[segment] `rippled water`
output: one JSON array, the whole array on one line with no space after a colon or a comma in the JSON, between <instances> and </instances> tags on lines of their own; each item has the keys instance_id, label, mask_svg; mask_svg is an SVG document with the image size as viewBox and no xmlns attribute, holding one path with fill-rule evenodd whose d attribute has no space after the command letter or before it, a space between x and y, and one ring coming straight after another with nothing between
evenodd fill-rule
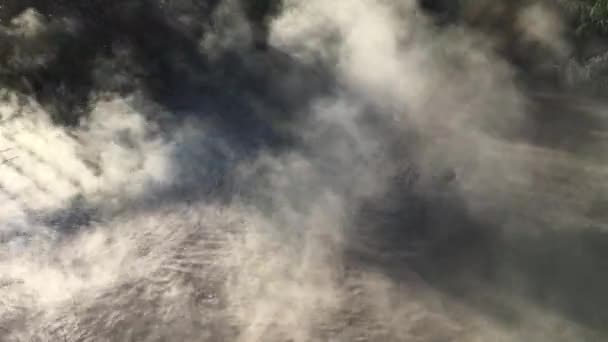
<instances>
[{"instance_id":1,"label":"rippled water","mask_svg":"<svg viewBox=\"0 0 608 342\"><path fill-rule=\"evenodd\" d=\"M78 94L51 89L27 97L19 86L2 88L0 105L0 341L575 341L603 341L608 320L605 267L606 253L606 131L605 104L566 92L522 90L517 81L517 71L476 33L461 29L438 29L409 2L331 1L287 2L290 7L273 22L268 50L252 50L239 41L249 35L229 1L218 7L215 30L203 36L194 51L185 52L191 39L170 39L178 22L194 24L185 17L159 29L160 39L125 31L125 42L117 42L113 55L94 64L95 86L87 98L90 110L79 112L76 123L60 122L70 101ZM19 54L36 55L27 44L52 38L39 34L61 29L29 12L4 33L22 38L7 60L19 60ZM116 85L126 85L127 90L107 90ZM158 65L150 56L158 53Z\"/></svg>"}]
</instances>

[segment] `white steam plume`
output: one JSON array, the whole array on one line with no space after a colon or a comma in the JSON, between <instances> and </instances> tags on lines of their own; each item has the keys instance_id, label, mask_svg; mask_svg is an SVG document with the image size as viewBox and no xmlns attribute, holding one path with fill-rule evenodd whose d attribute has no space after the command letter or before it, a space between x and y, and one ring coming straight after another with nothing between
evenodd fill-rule
<instances>
[{"instance_id":1,"label":"white steam plume","mask_svg":"<svg viewBox=\"0 0 608 342\"><path fill-rule=\"evenodd\" d=\"M575 190L571 181L539 180L539 176L580 177L584 186L606 178L600 162L580 162L571 154L523 141L530 124L526 97L518 90L513 68L493 50L492 39L459 26L439 31L412 1L289 0L271 28L271 45L300 64L320 66L335 80L335 87L298 109L298 119L285 125L297 142L282 149L262 148L256 150L238 143L243 132L229 132L210 116L167 112L152 104L139 111L132 108L148 100L140 94L97 101L89 117L72 129L52 125L47 113L33 101L16 113L18 96L7 89L2 111L0 147L6 149L0 175L0 194L6 204L0 212L0 341L439 341L570 341L597 335L593 329L516 294L480 282L472 285L480 296L512 313L521 323L515 328L475 303L459 300L416 273L408 262L417 257L414 238L390 249L375 247L373 239L383 234L378 220L366 218L368 207L377 205L389 212L391 204L406 215L387 219L395 232L404 236L417 229L428 229L440 239L461 229L448 213L431 210L426 223L413 219L415 201L452 202L442 194L454 196L474 222L482 222L501 239L532 227L536 231L569 229L569 223L594 222L584 214L594 199ZM217 49L212 57L221 59L224 49L232 49L243 28L230 21L230 11L238 10L230 1L216 14L231 27L210 34L200 43L203 49ZM284 58L272 50L261 57L251 55L250 67L271 75L274 66L259 60ZM420 177L414 186L401 188L394 182L415 164ZM557 29L550 23L528 33L541 41ZM263 109L241 115L272 116ZM526 218L537 214L540 227ZM506 269L501 277L518 276ZM244 93L241 101L255 101ZM568 192L575 200L562 199Z\"/></svg>"}]
</instances>

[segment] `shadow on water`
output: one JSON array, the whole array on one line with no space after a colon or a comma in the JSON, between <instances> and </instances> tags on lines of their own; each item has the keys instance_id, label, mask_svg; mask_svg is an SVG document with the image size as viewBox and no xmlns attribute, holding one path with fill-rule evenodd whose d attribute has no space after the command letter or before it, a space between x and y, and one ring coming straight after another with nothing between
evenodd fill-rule
<instances>
[{"instance_id":1,"label":"shadow on water","mask_svg":"<svg viewBox=\"0 0 608 342\"><path fill-rule=\"evenodd\" d=\"M155 187L132 204L142 210L153 210L150 198L163 199L163 203L179 203L199 201L229 202L233 196L234 165L256 159L259 153L280 153L297 143L292 130L298 123L306 108L319 96L328 94L332 86L331 75L321 68L303 64L270 46L253 46L219 47L217 51L207 51L200 48L201 38L213 30L212 17L221 1L203 1L185 7L196 23L187 27L177 19L185 13L177 9L159 6L157 1L69 1L59 2L30 0L7 2L0 12L4 25L28 8L34 8L49 26L49 33L41 38L7 35L0 38L7 45L24 46L23 54L31 53L32 57L52 55L44 64L9 64L0 73L0 84L19 93L33 97L51 116L55 124L71 128L77 126L91 111L96 96L105 92L121 96L143 91L143 102L132 102L133 109L145 115L148 120L158 122L162 130L171 131L172 127L188 125L193 118L211 128L212 134L183 142L171 156L177 177L194 175L200 178L183 187ZM89 225L97 214L82 198L76 197L64 208L51 212L33 214L43 223L53 227L61 227L63 233L72 233ZM277 11L276 6L250 6L244 1L246 16L252 21L262 21ZM42 50L28 51L31 42L41 44ZM192 165L192 160L206 161L205 165ZM71 19L76 25L69 26L61 19ZM221 145L230 147L227 155ZM196 181L196 192L189 188Z\"/></svg>"},{"instance_id":2,"label":"shadow on water","mask_svg":"<svg viewBox=\"0 0 608 342\"><path fill-rule=\"evenodd\" d=\"M393 209L370 220L363 215L360 219L364 222L376 222L375 226L367 228L366 243L374 246L371 253L352 252L353 261L390 277L398 282L407 280L410 273L404 270L412 269L430 285L457 301L513 327L519 327L529 322L530 312L526 307L536 307L588 329L590 341L602 341L608 334L608 297L605 290L608 286L608 233L597 228L580 226L569 229L552 229L548 227L534 227L528 232L512 233L503 229L499 217L482 220L472 216L458 193L447 190L440 197L396 187L392 200L402 203L401 209ZM377 213L392 205L377 201L371 208ZM504 207L506 216L518 216L517 212Z\"/></svg>"},{"instance_id":3,"label":"shadow on water","mask_svg":"<svg viewBox=\"0 0 608 342\"><path fill-rule=\"evenodd\" d=\"M52 3L48 1L25 1L7 5L2 12L8 17L13 17L28 8L33 8L49 23L59 22L55 33L43 38L43 43L53 46L49 54L56 51L47 63L4 71L5 83L19 92L32 96L49 111L56 123L70 126L77 125L81 117L88 114L90 97L94 91L110 91L125 93L133 90L134 80L142 80L152 97L157 97L162 93L161 84L171 90L179 78L183 82L188 82L188 75L184 70L180 70L173 55L176 50L185 64L202 71L205 67L202 57L197 53L195 40L171 25L160 13L160 9L148 1L108 2L101 1L82 3ZM126 82L106 82L100 85L94 74L100 60L110 61L118 70L111 70L115 74L131 79ZM129 49L133 54L126 66L115 63L116 49ZM7 36L5 40L16 45L30 38ZM71 20L75 26L67 29L60 19Z\"/></svg>"},{"instance_id":4,"label":"shadow on water","mask_svg":"<svg viewBox=\"0 0 608 342\"><path fill-rule=\"evenodd\" d=\"M249 129L240 131L239 126L230 128L240 134L269 126L264 120L289 119L303 102L327 88L326 80L322 80L321 74L268 47L262 49L242 48L203 52L200 46L201 38L213 30L212 17L220 1L204 1L188 7L188 12L171 13L169 6L156 1L113 1L75 2L19 1L7 3L3 8L4 22L29 8L35 8L48 23L55 23L53 32L42 38L49 51L27 51L28 37L9 35L2 37L5 45L24 46L26 57L39 58L51 55L47 63L19 66L8 65L0 75L0 79L4 85L21 93L32 96L49 111L56 123L74 127L89 113L92 100L97 93L112 92L120 95L143 89L146 97L175 113L210 115L217 113L214 119L221 125L241 125ZM246 6L250 2L244 1L244 7L249 20L262 22L277 10L272 4L277 1L261 1L269 6ZM250 60L254 55L270 55L274 65L261 66ZM190 14L191 24L181 23L180 17ZM76 24L71 28L58 18L69 19ZM252 108L250 99L257 99L261 108ZM258 137L269 137L271 132L265 132ZM209 52L219 56L210 57Z\"/></svg>"},{"instance_id":5,"label":"shadow on water","mask_svg":"<svg viewBox=\"0 0 608 342\"><path fill-rule=\"evenodd\" d=\"M195 117L211 124L221 138L242 152L243 158L254 158L258 152L285 148L296 142L286 127L296 125L302 109L321 94L326 94L331 86L329 74L318 68L303 64L267 45L262 49L254 47L219 48L215 51L203 51L200 46L201 37L213 30L212 16L220 1L202 1L185 8L195 21L197 27L186 27L178 19L184 13L155 1L130 1L54 2L33 0L6 3L1 12L4 24L27 8L35 8L49 24L50 33L42 38L41 46L50 45L49 51L31 51L32 57L49 54L53 55L46 63L32 65L10 64L0 74L0 83L22 94L31 96L47 110L56 124L74 127L89 114L96 95L106 93L124 95L143 90L144 103L133 103L134 109L163 125L178 125L188 119ZM277 11L275 1L268 1L268 6L250 6L244 1L247 17L253 21L263 21ZM40 39L20 36L7 35L1 38L8 45L25 46L21 54L28 55L28 39ZM148 101L159 105L170 117L161 117L157 111L149 110ZM76 23L71 29L58 18L70 19ZM177 167L182 166L179 153L174 161ZM229 170L224 167L222 173L228 178ZM215 164L222 168L221 155Z\"/></svg>"}]
</instances>

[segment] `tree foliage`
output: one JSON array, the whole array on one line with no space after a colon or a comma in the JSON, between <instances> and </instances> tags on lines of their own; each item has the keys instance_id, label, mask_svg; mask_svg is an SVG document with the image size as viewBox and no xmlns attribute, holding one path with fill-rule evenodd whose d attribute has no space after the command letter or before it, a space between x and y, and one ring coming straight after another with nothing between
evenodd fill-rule
<instances>
[{"instance_id":1,"label":"tree foliage","mask_svg":"<svg viewBox=\"0 0 608 342\"><path fill-rule=\"evenodd\" d=\"M582 34L593 33L608 34L608 0L577 0L573 1L569 1L572 8L573 6L577 16L577 33Z\"/></svg>"}]
</instances>

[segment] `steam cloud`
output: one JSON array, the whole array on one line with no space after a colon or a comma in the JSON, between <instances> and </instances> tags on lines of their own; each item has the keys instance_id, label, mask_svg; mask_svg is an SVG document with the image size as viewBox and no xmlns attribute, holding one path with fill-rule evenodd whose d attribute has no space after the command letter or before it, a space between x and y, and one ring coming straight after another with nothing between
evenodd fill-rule
<instances>
[{"instance_id":1,"label":"steam cloud","mask_svg":"<svg viewBox=\"0 0 608 342\"><path fill-rule=\"evenodd\" d=\"M178 42L135 35L133 46L120 40L107 41L112 52L92 57L85 111L68 88L65 98L28 91L36 88L26 76L2 88L0 197L0 341L602 341L608 314L602 293L608 279L598 275L605 254L604 216L601 213L606 173L600 157L605 120L599 116L599 104L562 98L564 105L552 110L553 98L533 97L521 84L518 72L496 49L498 37L462 26L439 27L412 1L285 0L281 13L271 22L268 51L250 51L251 33L237 1L224 1L201 17L179 13L179 4L167 2L162 13L177 18L164 26L149 17L159 32L177 32L190 38ZM3 27L2 63L17 76L62 59L57 39L86 41L87 27L76 16L46 17L35 8L26 9ZM547 54L563 56L569 52L558 13L538 4L522 7L516 25L526 29L521 35L547 48ZM66 111L79 113L76 124L58 123ZM161 73L161 83L150 79L154 73ZM131 27L123 22L125 41Z\"/></svg>"}]
</instances>

